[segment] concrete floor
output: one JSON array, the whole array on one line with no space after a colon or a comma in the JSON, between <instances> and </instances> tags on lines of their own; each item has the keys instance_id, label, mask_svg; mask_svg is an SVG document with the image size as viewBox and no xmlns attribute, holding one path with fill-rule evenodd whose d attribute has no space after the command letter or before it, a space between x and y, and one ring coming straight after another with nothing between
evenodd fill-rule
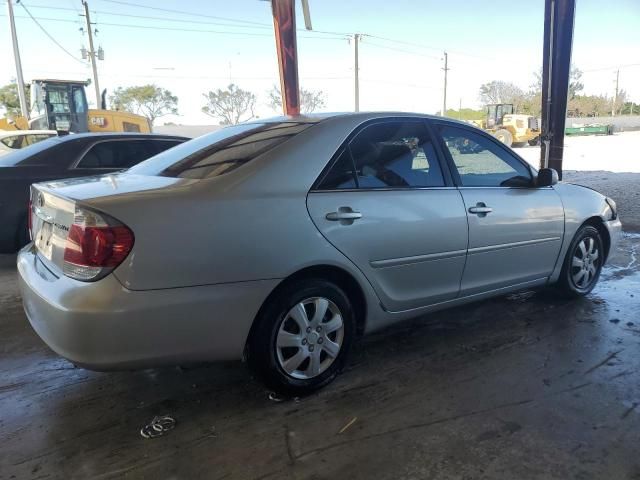
<instances>
[{"instance_id":1,"label":"concrete floor","mask_svg":"<svg viewBox=\"0 0 640 480\"><path fill-rule=\"evenodd\" d=\"M328 388L308 398L273 402L240 363L136 372L98 373L77 369L48 350L27 324L20 305L13 256L0 256L0 479L170 478L255 479L261 478L446 479L640 479L640 266L640 235L628 234L611 260L596 291L584 300L566 301L544 292L527 292L435 314L368 337L356 346L346 371ZM163 437L146 441L138 434L141 426L158 414L172 414L177 420L176 428Z\"/></svg>"}]
</instances>

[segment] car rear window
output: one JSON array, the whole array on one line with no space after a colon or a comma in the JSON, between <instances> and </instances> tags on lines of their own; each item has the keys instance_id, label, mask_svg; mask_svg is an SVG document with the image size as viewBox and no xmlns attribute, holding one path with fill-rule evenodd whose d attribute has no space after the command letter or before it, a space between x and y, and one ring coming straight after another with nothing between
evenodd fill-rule
<instances>
[{"instance_id":1,"label":"car rear window","mask_svg":"<svg viewBox=\"0 0 640 480\"><path fill-rule=\"evenodd\" d=\"M0 139L0 142L9 148L14 149L18 149L25 148L38 142L46 139L56 135L54 134L19 134L21 135L10 136Z\"/></svg>"},{"instance_id":2,"label":"car rear window","mask_svg":"<svg viewBox=\"0 0 640 480\"><path fill-rule=\"evenodd\" d=\"M190 141L166 151L129 169L129 173L145 175L157 175L197 179L210 178L227 173L247 163L279 145L313 125L312 123L294 122L275 122L271 123L254 123L231 126L203 136Z\"/></svg>"},{"instance_id":3,"label":"car rear window","mask_svg":"<svg viewBox=\"0 0 640 480\"><path fill-rule=\"evenodd\" d=\"M43 140L0 157L0 166L16 166L31 159L35 155L62 142L59 137L52 137L45 140Z\"/></svg>"}]
</instances>

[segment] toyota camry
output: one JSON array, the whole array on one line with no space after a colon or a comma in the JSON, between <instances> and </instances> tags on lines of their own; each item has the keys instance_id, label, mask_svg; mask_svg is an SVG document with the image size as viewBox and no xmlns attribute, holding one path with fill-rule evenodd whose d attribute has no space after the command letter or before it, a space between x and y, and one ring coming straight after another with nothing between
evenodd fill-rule
<instances>
[{"instance_id":1,"label":"toyota camry","mask_svg":"<svg viewBox=\"0 0 640 480\"><path fill-rule=\"evenodd\" d=\"M344 364L351 345L358 337L410 317L523 289L546 286L576 297L590 293L622 230L614 201L590 189L560 182L552 169L534 169L509 148L474 126L443 118L403 113L359 113L276 118L231 126L167 150L122 173L32 185L29 224L33 241L19 253L18 265L24 308L32 327L53 350L78 365L97 370L124 369L194 362L245 358L253 371L272 389L292 394L306 393L329 383Z\"/></svg>"}]
</instances>

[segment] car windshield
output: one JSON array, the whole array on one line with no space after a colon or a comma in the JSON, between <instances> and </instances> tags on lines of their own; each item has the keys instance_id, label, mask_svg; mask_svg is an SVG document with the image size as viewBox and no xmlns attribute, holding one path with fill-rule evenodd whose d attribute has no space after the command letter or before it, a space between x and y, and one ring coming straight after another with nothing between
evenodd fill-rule
<instances>
[{"instance_id":1,"label":"car windshield","mask_svg":"<svg viewBox=\"0 0 640 480\"><path fill-rule=\"evenodd\" d=\"M0 157L0 166L17 166L28 160L34 155L39 153L59 143L61 138L57 137L53 137L38 142L23 148L19 149L8 154Z\"/></svg>"},{"instance_id":2,"label":"car windshield","mask_svg":"<svg viewBox=\"0 0 640 480\"><path fill-rule=\"evenodd\" d=\"M313 125L313 123L291 122L271 122L267 123L253 123L231 126L187 142L157 155L129 169L127 173L146 175L157 175L198 179L215 177L227 173L259 156Z\"/></svg>"}]
</instances>

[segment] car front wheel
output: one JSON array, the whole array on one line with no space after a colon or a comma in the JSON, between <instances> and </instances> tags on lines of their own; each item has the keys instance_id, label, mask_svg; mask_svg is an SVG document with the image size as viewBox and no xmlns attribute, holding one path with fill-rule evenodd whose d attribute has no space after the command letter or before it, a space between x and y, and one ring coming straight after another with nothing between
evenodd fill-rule
<instances>
[{"instance_id":1,"label":"car front wheel","mask_svg":"<svg viewBox=\"0 0 640 480\"><path fill-rule=\"evenodd\" d=\"M597 283L601 272L604 260L604 250L601 236L597 229L589 225L584 225L576 234L567 252L563 266L560 279L560 285L564 292L573 297L579 296L583 296L591 292Z\"/></svg>"},{"instance_id":2,"label":"car front wheel","mask_svg":"<svg viewBox=\"0 0 640 480\"><path fill-rule=\"evenodd\" d=\"M247 359L249 366L266 385L274 391L288 395L305 395L331 382L344 365L355 331L354 311L348 298L339 286L321 279L306 279L286 286L270 300L258 316L247 345Z\"/></svg>"}]
</instances>

